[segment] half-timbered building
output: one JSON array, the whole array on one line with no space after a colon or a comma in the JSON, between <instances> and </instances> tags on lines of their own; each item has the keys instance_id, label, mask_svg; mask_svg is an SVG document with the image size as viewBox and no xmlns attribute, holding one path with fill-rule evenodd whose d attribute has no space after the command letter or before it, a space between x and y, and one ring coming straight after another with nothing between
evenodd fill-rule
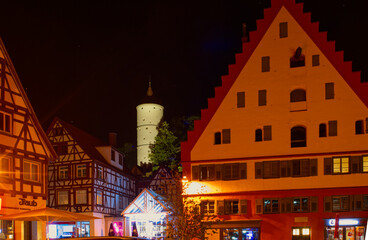
<instances>
[{"instance_id":1,"label":"half-timbered building","mask_svg":"<svg viewBox=\"0 0 368 240\"><path fill-rule=\"evenodd\" d=\"M48 162L57 157L40 124L23 88L18 76L4 46L3 42L0 39L0 215L4 216L17 213L28 210L32 210L46 206L47 192L47 174ZM28 222L0 220L0 232L3 238L12 239L27 239L32 235L37 236L37 229L36 222ZM43 234L40 230L39 234Z\"/></svg>"},{"instance_id":2,"label":"half-timbered building","mask_svg":"<svg viewBox=\"0 0 368 240\"><path fill-rule=\"evenodd\" d=\"M49 138L59 157L56 161L49 165L49 184L48 193L49 197L48 204L51 207L74 212L80 212L102 218L87 223L79 224L79 229L76 236L101 236L105 235L108 228L113 221L119 222L119 217L121 212L136 195L135 190L135 181L127 167L125 167L123 155L114 145L115 140L109 145L74 126L56 117L47 132ZM72 225L76 223L69 223Z\"/></svg>"},{"instance_id":3,"label":"half-timbered building","mask_svg":"<svg viewBox=\"0 0 368 240\"><path fill-rule=\"evenodd\" d=\"M304 12L303 3L297 0L272 0L270 8L264 10L264 19L257 20L257 30L249 33L249 38L244 38L242 53L236 55L236 63L229 66L229 74L222 77L222 86L215 88L215 97L208 100L208 108L201 111L201 120L195 121L194 130L188 133L188 140L182 144L181 159L185 176L189 178L187 193L200 198L204 212L209 215L217 214L222 221L208 224L217 231L209 239L297 240L346 239L365 240L368 214L368 82L362 81L360 72L353 72L352 63L344 60L344 52L335 50L335 42L327 40L327 33L320 31L318 22L312 22L310 13Z\"/></svg>"}]
</instances>

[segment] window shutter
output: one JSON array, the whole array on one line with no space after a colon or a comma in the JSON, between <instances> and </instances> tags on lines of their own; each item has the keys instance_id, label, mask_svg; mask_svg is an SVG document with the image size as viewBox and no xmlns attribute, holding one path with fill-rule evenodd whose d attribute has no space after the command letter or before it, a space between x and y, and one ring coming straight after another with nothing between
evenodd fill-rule
<instances>
[{"instance_id":1,"label":"window shutter","mask_svg":"<svg viewBox=\"0 0 368 240\"><path fill-rule=\"evenodd\" d=\"M262 214L263 212L263 200L261 199L256 199L256 203L255 201L256 207L256 214Z\"/></svg>"},{"instance_id":2,"label":"window shutter","mask_svg":"<svg viewBox=\"0 0 368 240\"><path fill-rule=\"evenodd\" d=\"M328 130L329 136L337 136L337 121L335 120L333 121L328 121L328 125L329 129Z\"/></svg>"},{"instance_id":3,"label":"window shutter","mask_svg":"<svg viewBox=\"0 0 368 240\"><path fill-rule=\"evenodd\" d=\"M350 197L352 198L350 199L354 199L354 208L350 208L355 211L359 211L363 210L363 196L361 195L355 195Z\"/></svg>"},{"instance_id":4,"label":"window shutter","mask_svg":"<svg viewBox=\"0 0 368 240\"><path fill-rule=\"evenodd\" d=\"M332 173L332 158L324 158L324 175L331 175Z\"/></svg>"},{"instance_id":5,"label":"window shutter","mask_svg":"<svg viewBox=\"0 0 368 240\"><path fill-rule=\"evenodd\" d=\"M308 159L301 159L300 162L300 176L303 177L310 176L310 160Z\"/></svg>"},{"instance_id":6,"label":"window shutter","mask_svg":"<svg viewBox=\"0 0 368 240\"><path fill-rule=\"evenodd\" d=\"M280 211L281 213L285 213L286 211L286 198L281 198L279 202L280 204Z\"/></svg>"},{"instance_id":7,"label":"window shutter","mask_svg":"<svg viewBox=\"0 0 368 240\"><path fill-rule=\"evenodd\" d=\"M281 161L280 164L280 177L287 177L287 171L288 165L288 161Z\"/></svg>"},{"instance_id":8,"label":"window shutter","mask_svg":"<svg viewBox=\"0 0 368 240\"><path fill-rule=\"evenodd\" d=\"M262 58L262 72L269 72L270 70L270 58L269 56L265 56L263 57Z\"/></svg>"},{"instance_id":9,"label":"window shutter","mask_svg":"<svg viewBox=\"0 0 368 240\"><path fill-rule=\"evenodd\" d=\"M230 143L231 139L230 141L230 129L223 129L222 132L222 142L223 144L227 144Z\"/></svg>"},{"instance_id":10,"label":"window shutter","mask_svg":"<svg viewBox=\"0 0 368 240\"><path fill-rule=\"evenodd\" d=\"M261 106L265 106L267 103L266 94L267 94L266 90L259 90L258 93L258 105Z\"/></svg>"},{"instance_id":11,"label":"window shutter","mask_svg":"<svg viewBox=\"0 0 368 240\"><path fill-rule=\"evenodd\" d=\"M310 211L313 212L318 212L318 197L310 197Z\"/></svg>"},{"instance_id":12,"label":"window shutter","mask_svg":"<svg viewBox=\"0 0 368 240\"><path fill-rule=\"evenodd\" d=\"M224 214L227 215L232 214L231 206L231 202L233 201L226 201L225 199L224 204Z\"/></svg>"},{"instance_id":13,"label":"window shutter","mask_svg":"<svg viewBox=\"0 0 368 240\"><path fill-rule=\"evenodd\" d=\"M318 176L318 160L316 159L310 159L310 176Z\"/></svg>"},{"instance_id":14,"label":"window shutter","mask_svg":"<svg viewBox=\"0 0 368 240\"><path fill-rule=\"evenodd\" d=\"M240 173L239 175L240 170L239 163L235 163L231 164L231 179L238 180L236 179L240 179Z\"/></svg>"},{"instance_id":15,"label":"window shutter","mask_svg":"<svg viewBox=\"0 0 368 240\"><path fill-rule=\"evenodd\" d=\"M240 163L240 179L247 179L247 164L245 163Z\"/></svg>"},{"instance_id":16,"label":"window shutter","mask_svg":"<svg viewBox=\"0 0 368 240\"><path fill-rule=\"evenodd\" d=\"M192 166L192 180L199 180L199 166Z\"/></svg>"},{"instance_id":17,"label":"window shutter","mask_svg":"<svg viewBox=\"0 0 368 240\"><path fill-rule=\"evenodd\" d=\"M292 207L293 199L291 198L286 198L286 213L290 213L292 211Z\"/></svg>"},{"instance_id":18,"label":"window shutter","mask_svg":"<svg viewBox=\"0 0 368 240\"><path fill-rule=\"evenodd\" d=\"M262 179L263 177L263 162L256 162L255 165L255 178L258 179Z\"/></svg>"},{"instance_id":19,"label":"window shutter","mask_svg":"<svg viewBox=\"0 0 368 240\"><path fill-rule=\"evenodd\" d=\"M217 214L220 215L224 215L224 201L222 200L217 200Z\"/></svg>"},{"instance_id":20,"label":"window shutter","mask_svg":"<svg viewBox=\"0 0 368 240\"><path fill-rule=\"evenodd\" d=\"M291 160L292 162L292 176L295 177L299 177L300 175L300 160Z\"/></svg>"},{"instance_id":21,"label":"window shutter","mask_svg":"<svg viewBox=\"0 0 368 240\"><path fill-rule=\"evenodd\" d=\"M240 200L240 213L243 214L247 214L247 200Z\"/></svg>"},{"instance_id":22,"label":"window shutter","mask_svg":"<svg viewBox=\"0 0 368 240\"><path fill-rule=\"evenodd\" d=\"M220 164L216 164L215 166L216 176L216 180L222 180L222 176L221 171L222 173L222 166L224 165Z\"/></svg>"},{"instance_id":23,"label":"window shutter","mask_svg":"<svg viewBox=\"0 0 368 240\"><path fill-rule=\"evenodd\" d=\"M240 108L244 108L245 106L245 92L238 92L237 95L237 107Z\"/></svg>"},{"instance_id":24,"label":"window shutter","mask_svg":"<svg viewBox=\"0 0 368 240\"><path fill-rule=\"evenodd\" d=\"M368 133L368 118L366 118L365 121L365 132Z\"/></svg>"},{"instance_id":25,"label":"window shutter","mask_svg":"<svg viewBox=\"0 0 368 240\"><path fill-rule=\"evenodd\" d=\"M351 156L350 158L351 162L350 160L351 167L350 165L351 171L351 173L358 173L362 172L362 168L361 164L362 160L362 156Z\"/></svg>"},{"instance_id":26,"label":"window shutter","mask_svg":"<svg viewBox=\"0 0 368 240\"><path fill-rule=\"evenodd\" d=\"M272 177L275 178L280 178L280 161L276 161L272 162Z\"/></svg>"},{"instance_id":27,"label":"window shutter","mask_svg":"<svg viewBox=\"0 0 368 240\"><path fill-rule=\"evenodd\" d=\"M324 211L326 212L330 212L332 211L331 204L331 196L328 196L324 197Z\"/></svg>"},{"instance_id":28,"label":"window shutter","mask_svg":"<svg viewBox=\"0 0 368 240\"><path fill-rule=\"evenodd\" d=\"M264 126L263 131L264 129L264 141L267 141L272 140L272 126Z\"/></svg>"},{"instance_id":29,"label":"window shutter","mask_svg":"<svg viewBox=\"0 0 368 240\"><path fill-rule=\"evenodd\" d=\"M286 22L281 22L279 25L279 34L280 38L283 38L288 37L288 23Z\"/></svg>"},{"instance_id":30,"label":"window shutter","mask_svg":"<svg viewBox=\"0 0 368 240\"><path fill-rule=\"evenodd\" d=\"M215 180L215 165L208 165L208 169L209 179L207 180Z\"/></svg>"},{"instance_id":31,"label":"window shutter","mask_svg":"<svg viewBox=\"0 0 368 240\"><path fill-rule=\"evenodd\" d=\"M231 164L223 164L222 173L222 179L225 180L230 180L231 178Z\"/></svg>"},{"instance_id":32,"label":"window shutter","mask_svg":"<svg viewBox=\"0 0 368 240\"><path fill-rule=\"evenodd\" d=\"M333 82L331 83L325 83L325 99L334 99L334 84Z\"/></svg>"},{"instance_id":33,"label":"window shutter","mask_svg":"<svg viewBox=\"0 0 368 240\"><path fill-rule=\"evenodd\" d=\"M312 66L319 66L320 64L319 59L319 55L312 55Z\"/></svg>"}]
</instances>

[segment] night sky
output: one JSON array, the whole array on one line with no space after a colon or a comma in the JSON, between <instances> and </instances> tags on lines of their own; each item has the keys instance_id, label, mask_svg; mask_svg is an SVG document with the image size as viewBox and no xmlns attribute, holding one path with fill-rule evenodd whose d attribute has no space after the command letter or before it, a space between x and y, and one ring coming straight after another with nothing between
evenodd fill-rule
<instances>
[{"instance_id":1,"label":"night sky","mask_svg":"<svg viewBox=\"0 0 368 240\"><path fill-rule=\"evenodd\" d=\"M242 23L246 22L249 30L256 30L256 19L263 18L263 8L271 5L268 0L219 1L176 1L145 0L87 1L0 1L0 34L33 107L42 125L47 128L55 115L104 140L110 131L117 132L119 146L126 142L136 143L136 107L144 96L147 89L149 76L151 76L154 94L161 99L165 109L165 120L181 116L200 115L200 109L207 107L207 98L214 96L214 87L221 85L221 76L227 74L227 65L234 63L235 53L241 52L241 37ZM366 36L368 16L364 8L365 0L305 0L304 10L312 12L312 21L320 21L320 29L329 32L328 36L329 40L336 40L337 50L345 50L345 60L353 60L353 70L362 70L364 79L368 80L366 76L368 68Z\"/></svg>"}]
</instances>

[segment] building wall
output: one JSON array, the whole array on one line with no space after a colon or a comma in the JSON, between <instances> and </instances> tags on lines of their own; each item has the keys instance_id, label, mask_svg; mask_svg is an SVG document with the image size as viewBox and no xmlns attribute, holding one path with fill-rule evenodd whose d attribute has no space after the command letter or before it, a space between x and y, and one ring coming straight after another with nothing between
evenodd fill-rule
<instances>
[{"instance_id":1,"label":"building wall","mask_svg":"<svg viewBox=\"0 0 368 240\"><path fill-rule=\"evenodd\" d=\"M215 89L215 99L209 99L208 109L202 111L201 120L195 123L194 131L188 134L188 141L182 144L182 163L184 167L184 173L190 180L187 186L186 193L193 197L198 197L205 203L209 201L213 204L213 212L220 221L211 225L219 231L209 239L221 239L223 229L256 227L260 229L260 240L292 239L292 227L308 227L311 231L311 240L324 239L325 219L333 219L338 211L341 218L364 219L364 225L368 216L368 168L362 169L368 153L367 144L368 139L366 118L368 114L365 98L357 94L358 90L350 86L360 84L365 90L367 83L350 83L343 63L336 64L334 44L317 45L316 36L309 35L310 25L318 26L318 23L310 23L310 16L302 12L302 6L288 0L284 1L273 0L271 9L265 10L265 19L257 23L257 33L250 33L250 42L243 44L244 52L236 56L236 65L229 65L229 76L223 76L222 86ZM306 128L306 147L292 147L291 129L297 125ZM334 172L333 157L349 157L348 172L344 174ZM305 66L290 68L290 60L299 46L305 58ZM308 210L300 212L286 211L286 205L294 207L299 196L308 199ZM303 89L306 93L306 101L291 102L290 98L291 92L296 89ZM264 212L267 200L277 200L277 211L273 213ZM228 202L235 202L239 208L236 213L224 213ZM332 99L326 98L326 83L332 83L334 87L334 95ZM347 201L344 210L337 208L338 203L330 201L343 196ZM288 27L288 36L280 38L279 25L286 22ZM337 121L337 136L329 133L329 121ZM262 71L262 57L270 57L269 71ZM363 134L356 134L356 120L362 120L364 127ZM327 127L327 137L320 137L319 127L323 122ZM260 90L266 90L266 104L259 104ZM304 174L296 175L298 167L292 164L303 161L309 163L298 169ZM276 168L267 168L268 174L275 171L276 175L266 177L266 164L275 163ZM238 93L244 94L244 106L238 106ZM262 140L256 141L256 129L262 130ZM316 66L312 66L313 58L318 54L320 63ZM291 164L289 168L280 169L281 162ZM265 127L272 130L265 139ZM282 177L282 170L292 172ZM224 140L225 132L230 135L229 139ZM220 134L222 138L216 138L214 134Z\"/></svg>"}]
</instances>

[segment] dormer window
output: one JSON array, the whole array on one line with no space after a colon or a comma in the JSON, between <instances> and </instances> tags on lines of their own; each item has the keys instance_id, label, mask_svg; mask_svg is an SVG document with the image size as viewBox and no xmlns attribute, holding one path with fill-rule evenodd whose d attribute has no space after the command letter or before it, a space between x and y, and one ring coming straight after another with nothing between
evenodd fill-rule
<instances>
[{"instance_id":1,"label":"dormer window","mask_svg":"<svg viewBox=\"0 0 368 240\"><path fill-rule=\"evenodd\" d=\"M302 48L300 47L298 47L295 52L293 56L290 59L290 68L300 67L305 66L305 57L302 53Z\"/></svg>"}]
</instances>

